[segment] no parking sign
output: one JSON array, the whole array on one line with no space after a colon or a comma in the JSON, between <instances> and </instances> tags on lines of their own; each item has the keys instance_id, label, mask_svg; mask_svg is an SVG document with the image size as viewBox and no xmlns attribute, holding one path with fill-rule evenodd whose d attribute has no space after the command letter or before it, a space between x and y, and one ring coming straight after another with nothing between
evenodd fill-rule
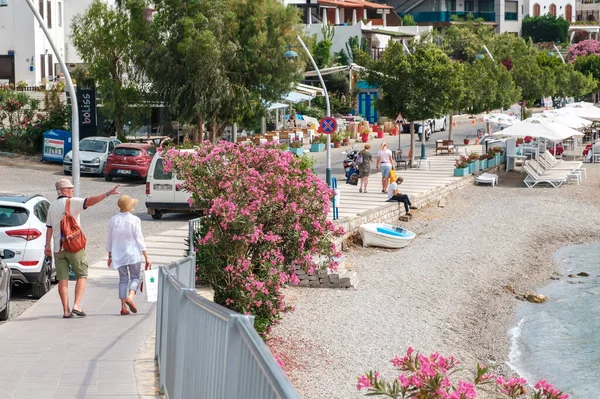
<instances>
[{"instance_id":1,"label":"no parking sign","mask_svg":"<svg viewBox=\"0 0 600 399\"><path fill-rule=\"evenodd\" d=\"M336 131L337 127L337 123L335 119L331 117L324 117L320 122L320 128L322 132L326 134L330 134Z\"/></svg>"}]
</instances>

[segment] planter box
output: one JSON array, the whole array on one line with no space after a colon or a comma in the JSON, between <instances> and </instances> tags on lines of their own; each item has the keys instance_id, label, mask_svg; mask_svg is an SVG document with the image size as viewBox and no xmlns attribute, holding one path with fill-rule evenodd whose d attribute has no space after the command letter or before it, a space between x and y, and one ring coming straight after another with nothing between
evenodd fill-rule
<instances>
[{"instance_id":1,"label":"planter box","mask_svg":"<svg viewBox=\"0 0 600 399\"><path fill-rule=\"evenodd\" d=\"M477 163L476 161L472 161L474 162L470 162L468 168L469 174L476 172L478 170Z\"/></svg>"},{"instance_id":2,"label":"planter box","mask_svg":"<svg viewBox=\"0 0 600 399\"><path fill-rule=\"evenodd\" d=\"M361 137L362 142L365 143L369 141L369 134L362 134Z\"/></svg>"},{"instance_id":3,"label":"planter box","mask_svg":"<svg viewBox=\"0 0 600 399\"><path fill-rule=\"evenodd\" d=\"M311 144L310 147L310 152L321 152L325 151L325 144Z\"/></svg>"},{"instance_id":4,"label":"planter box","mask_svg":"<svg viewBox=\"0 0 600 399\"><path fill-rule=\"evenodd\" d=\"M496 165L495 158L491 158L493 159L488 159L487 162L487 167L490 168Z\"/></svg>"},{"instance_id":5,"label":"planter box","mask_svg":"<svg viewBox=\"0 0 600 399\"><path fill-rule=\"evenodd\" d=\"M482 160L478 161L480 162L480 170L484 170L488 168L487 161L487 159Z\"/></svg>"},{"instance_id":6,"label":"planter box","mask_svg":"<svg viewBox=\"0 0 600 399\"><path fill-rule=\"evenodd\" d=\"M325 151L325 144L311 144L310 151L311 152L320 152Z\"/></svg>"},{"instance_id":7,"label":"planter box","mask_svg":"<svg viewBox=\"0 0 600 399\"><path fill-rule=\"evenodd\" d=\"M454 176L466 176L470 174L469 171L469 167L465 167L467 168L455 168L454 171Z\"/></svg>"},{"instance_id":8,"label":"planter box","mask_svg":"<svg viewBox=\"0 0 600 399\"><path fill-rule=\"evenodd\" d=\"M304 154L305 149L303 148L289 148L289 151L298 156L300 156Z\"/></svg>"},{"instance_id":9,"label":"planter box","mask_svg":"<svg viewBox=\"0 0 600 399\"><path fill-rule=\"evenodd\" d=\"M382 131L377 131L377 138L380 139L384 138L384 132Z\"/></svg>"},{"instance_id":10,"label":"planter box","mask_svg":"<svg viewBox=\"0 0 600 399\"><path fill-rule=\"evenodd\" d=\"M501 165L502 163L502 158L501 160L502 156L498 154L496 155L495 156L495 164L497 165Z\"/></svg>"}]
</instances>

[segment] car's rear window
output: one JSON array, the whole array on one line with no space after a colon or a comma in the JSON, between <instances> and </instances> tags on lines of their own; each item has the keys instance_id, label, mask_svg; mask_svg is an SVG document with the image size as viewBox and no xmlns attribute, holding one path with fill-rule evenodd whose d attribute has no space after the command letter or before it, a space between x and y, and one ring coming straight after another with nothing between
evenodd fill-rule
<instances>
[{"instance_id":1,"label":"car's rear window","mask_svg":"<svg viewBox=\"0 0 600 399\"><path fill-rule=\"evenodd\" d=\"M2 205L0 208L0 227L14 227L23 225L27 222L29 213L25 208L14 206L6 206Z\"/></svg>"},{"instance_id":2,"label":"car's rear window","mask_svg":"<svg viewBox=\"0 0 600 399\"><path fill-rule=\"evenodd\" d=\"M141 155L142 151L140 149L128 148L124 148L116 147L114 151L114 155L121 156L137 156Z\"/></svg>"},{"instance_id":3,"label":"car's rear window","mask_svg":"<svg viewBox=\"0 0 600 399\"><path fill-rule=\"evenodd\" d=\"M164 172L163 158L161 158L157 160L157 161L153 176L155 180L171 180L172 178L172 173L170 172Z\"/></svg>"}]
</instances>

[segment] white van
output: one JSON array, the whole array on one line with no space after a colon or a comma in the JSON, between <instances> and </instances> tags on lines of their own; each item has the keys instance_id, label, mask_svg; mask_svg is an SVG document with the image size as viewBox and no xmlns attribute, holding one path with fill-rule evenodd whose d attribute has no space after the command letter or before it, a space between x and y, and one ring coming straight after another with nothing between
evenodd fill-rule
<instances>
[{"instance_id":1,"label":"white van","mask_svg":"<svg viewBox=\"0 0 600 399\"><path fill-rule=\"evenodd\" d=\"M163 214L170 213L198 212L200 210L190 206L188 201L192 196L190 193L178 188L183 182L176 177L174 173L170 172L164 172L163 167L163 159L160 153L157 153L152 160L147 177L146 188L146 200L145 204L149 214L152 218L157 220L162 218ZM190 152L193 150L181 150L185 152Z\"/></svg>"}]
</instances>

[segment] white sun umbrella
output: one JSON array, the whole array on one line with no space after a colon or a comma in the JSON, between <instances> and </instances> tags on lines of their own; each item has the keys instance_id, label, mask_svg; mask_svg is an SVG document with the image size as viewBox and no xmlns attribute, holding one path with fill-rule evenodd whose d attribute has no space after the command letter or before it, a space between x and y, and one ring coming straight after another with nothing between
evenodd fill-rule
<instances>
[{"instance_id":1,"label":"white sun umbrella","mask_svg":"<svg viewBox=\"0 0 600 399\"><path fill-rule=\"evenodd\" d=\"M592 106L592 107L579 104L573 104L570 106L561 108L553 111L560 115L570 115L575 116L593 121L600 121L600 109L596 107Z\"/></svg>"},{"instance_id":2,"label":"white sun umbrella","mask_svg":"<svg viewBox=\"0 0 600 399\"><path fill-rule=\"evenodd\" d=\"M489 113L491 114L486 114L482 117L484 121L490 123L495 124L502 127L506 127L511 126L521 121L512 116L500 113Z\"/></svg>"},{"instance_id":3,"label":"white sun umbrella","mask_svg":"<svg viewBox=\"0 0 600 399\"><path fill-rule=\"evenodd\" d=\"M541 117L550 118L557 122L567 126L573 129L580 129L585 128L591 126L593 122L587 119L581 118L577 116L569 114L561 114L555 111L545 111L541 114L539 114Z\"/></svg>"},{"instance_id":4,"label":"white sun umbrella","mask_svg":"<svg viewBox=\"0 0 600 399\"><path fill-rule=\"evenodd\" d=\"M568 104L565 104L566 107L594 107L594 104L590 102L586 102L582 101L581 102L577 102Z\"/></svg>"},{"instance_id":5,"label":"white sun umbrella","mask_svg":"<svg viewBox=\"0 0 600 399\"><path fill-rule=\"evenodd\" d=\"M531 117L492 135L496 136L519 137L524 137L528 136L538 138L544 138L553 141L561 141L567 138L574 136L582 135L582 133L563 124L557 122L550 118L540 117Z\"/></svg>"}]
</instances>

